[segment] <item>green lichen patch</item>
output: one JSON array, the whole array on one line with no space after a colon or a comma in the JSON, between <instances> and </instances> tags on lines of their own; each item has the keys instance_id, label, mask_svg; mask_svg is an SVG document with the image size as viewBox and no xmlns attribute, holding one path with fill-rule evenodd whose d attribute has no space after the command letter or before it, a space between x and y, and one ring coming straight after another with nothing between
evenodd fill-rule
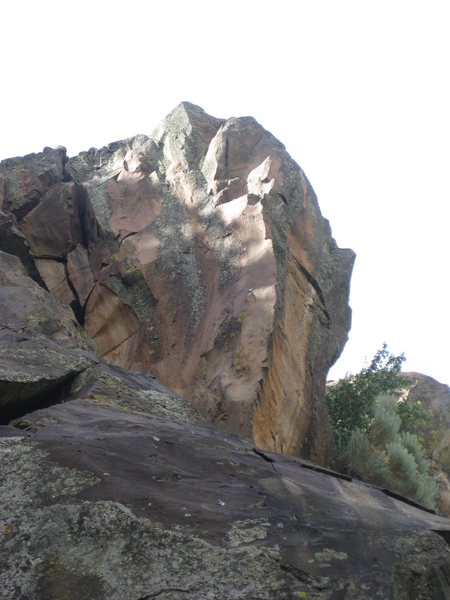
<instances>
[{"instance_id":1,"label":"green lichen patch","mask_svg":"<svg viewBox=\"0 0 450 600\"><path fill-rule=\"evenodd\" d=\"M199 260L193 251L195 244L192 226L186 206L173 194L167 189L164 199L165 208L155 220L160 245L157 264L157 270L162 273L173 286L179 300L186 309L191 330L195 331L203 315L205 303L205 295L202 266Z\"/></svg>"},{"instance_id":2,"label":"green lichen patch","mask_svg":"<svg viewBox=\"0 0 450 600\"><path fill-rule=\"evenodd\" d=\"M152 389L143 389L134 382L127 379L127 375L120 376L120 370L116 374L108 367L104 365L98 365L80 374L72 383L71 394L79 398L86 399L105 405L119 408L127 412L139 412L167 418L175 421L191 423L203 423L203 420L193 406L182 398L172 394Z\"/></svg>"},{"instance_id":3,"label":"green lichen patch","mask_svg":"<svg viewBox=\"0 0 450 600\"><path fill-rule=\"evenodd\" d=\"M292 596L286 592L296 581L291 575L278 568L279 551L277 547L248 547L229 550L212 545L198 537L167 529L146 518L139 518L120 503L102 501L94 503L61 504L24 513L0 553L0 560L4 560L7 551L8 570L0 573L0 584L7 600L14 600L25 597L35 597L39 600L47 600L50 589L62 594L67 589L65 581L72 583L68 598L83 597L107 598L114 600L127 600L131 598L155 597L167 599L192 598L215 600L230 598L286 599ZM82 595L90 581L97 596Z\"/></svg>"},{"instance_id":4,"label":"green lichen patch","mask_svg":"<svg viewBox=\"0 0 450 600\"><path fill-rule=\"evenodd\" d=\"M23 437L0 438L0 460L2 477L0 514L2 519L11 523L22 511L30 507L36 508L48 504L52 504L62 497L75 495L100 481L96 476L89 472L76 469L65 469L48 461L46 452L38 442L32 442Z\"/></svg>"},{"instance_id":5,"label":"green lichen patch","mask_svg":"<svg viewBox=\"0 0 450 600\"><path fill-rule=\"evenodd\" d=\"M331 560L348 560L348 555L344 552L339 552L329 548L325 548L323 551L315 553L315 559L320 562L327 562Z\"/></svg>"},{"instance_id":6,"label":"green lichen patch","mask_svg":"<svg viewBox=\"0 0 450 600\"><path fill-rule=\"evenodd\" d=\"M118 295L122 302L131 308L141 323L146 324L150 323L153 317L156 301L151 292L145 280L141 271L130 266L122 278L116 276L110 276L109 281L112 289Z\"/></svg>"},{"instance_id":7,"label":"green lichen patch","mask_svg":"<svg viewBox=\"0 0 450 600\"><path fill-rule=\"evenodd\" d=\"M267 519L263 518L258 519L251 519L241 520L233 522L231 529L228 533L229 546L233 547L237 547L243 544L249 544L254 542L257 540L265 540L267 537L270 524Z\"/></svg>"}]
</instances>

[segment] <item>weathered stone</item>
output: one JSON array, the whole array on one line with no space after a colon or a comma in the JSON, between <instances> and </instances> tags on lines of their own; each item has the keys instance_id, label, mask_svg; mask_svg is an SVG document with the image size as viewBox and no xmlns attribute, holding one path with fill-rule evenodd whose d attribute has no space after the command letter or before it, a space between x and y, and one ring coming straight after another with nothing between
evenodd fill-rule
<instances>
[{"instance_id":1,"label":"weathered stone","mask_svg":"<svg viewBox=\"0 0 450 600\"><path fill-rule=\"evenodd\" d=\"M73 380L69 393L71 399L87 400L100 404L113 407L118 407L128 412L135 411L169 419L173 421L194 424L204 424L204 421L192 405L166 388L158 381L142 373L131 373L117 367L102 363L100 363L85 370ZM22 421L26 421L26 417Z\"/></svg>"},{"instance_id":2,"label":"weathered stone","mask_svg":"<svg viewBox=\"0 0 450 600\"><path fill-rule=\"evenodd\" d=\"M27 275L19 259L14 256L0 252L0 422L7 422L10 418L40 405L46 396L48 401L62 390L63 385L98 359L95 354L96 348L75 320L72 311L61 304Z\"/></svg>"},{"instance_id":3,"label":"weathered stone","mask_svg":"<svg viewBox=\"0 0 450 600\"><path fill-rule=\"evenodd\" d=\"M0 332L5 333L11 332L26 338L40 337L44 336L69 348L79 348L94 352L98 351L95 345L76 321L70 308L63 305L28 276L23 266L18 258L0 251Z\"/></svg>"},{"instance_id":4,"label":"weathered stone","mask_svg":"<svg viewBox=\"0 0 450 600\"><path fill-rule=\"evenodd\" d=\"M4 529L0 553L0 583L4 600L90 597L120 600L157 597L167 600L241 598L251 599L334 598L411 598L429 600L448 597L448 548L443 538L450 534L450 522L389 496L377 488L341 478L300 459L253 450L252 445L193 420L179 421L175 413L153 415L151 399L145 415L127 407L105 406L98 397L92 400L77 399L29 414L14 438L10 428L0 428L1 478L0 513ZM420 591L420 595L410 595L412 582ZM122 379L121 396L127 381ZM133 394L139 393L137 379ZM82 397L90 386L79 392Z\"/></svg>"},{"instance_id":5,"label":"weathered stone","mask_svg":"<svg viewBox=\"0 0 450 600\"><path fill-rule=\"evenodd\" d=\"M53 403L64 398L66 385L78 374L90 366L95 360L95 355L88 357L74 350L70 350L60 345L42 339L34 340L19 340L15 337L2 334L0 338L1 342L0 351L0 423L6 423L14 417L25 412L33 411L42 404Z\"/></svg>"},{"instance_id":6,"label":"weathered stone","mask_svg":"<svg viewBox=\"0 0 450 600\"><path fill-rule=\"evenodd\" d=\"M89 262L89 258L87 250L82 245L77 245L75 249L68 254L67 259L67 264L68 274L71 283L76 292L80 306L83 308L93 288L95 283Z\"/></svg>"},{"instance_id":7,"label":"weathered stone","mask_svg":"<svg viewBox=\"0 0 450 600\"><path fill-rule=\"evenodd\" d=\"M121 301L120 297L103 285L97 284L90 295L87 303L85 317L85 328L87 333L96 343L102 355L107 362L126 368L134 368L138 370L141 363L148 364L148 348L146 344L145 332L134 313Z\"/></svg>"},{"instance_id":8,"label":"weathered stone","mask_svg":"<svg viewBox=\"0 0 450 600\"><path fill-rule=\"evenodd\" d=\"M62 262L49 259L36 259L35 263L40 275L48 290L56 299L65 304L70 305L76 300L72 290L69 286L66 269L66 265Z\"/></svg>"},{"instance_id":9,"label":"weathered stone","mask_svg":"<svg viewBox=\"0 0 450 600\"><path fill-rule=\"evenodd\" d=\"M79 155L68 162L65 170L85 189L106 240L117 240L119 248L102 254L102 270L92 269L101 283L118 294L98 301L98 285L88 303L85 320L107 360L131 368L142 368L157 375L161 381L189 399L213 424L255 440L261 447L311 457L324 463L332 440L324 400L326 373L341 351L349 327L348 288L354 253L337 248L306 177L278 142L252 118L221 120L208 116L199 108L184 102L167 117L151 137L140 136ZM107 277L123 278L131 269L141 273L155 308L144 317L128 302L134 314L124 331L119 319L100 316L108 304L107 315L120 314L119 299L124 300L119 288ZM146 335L136 336L139 323L145 327Z\"/></svg>"},{"instance_id":10,"label":"weathered stone","mask_svg":"<svg viewBox=\"0 0 450 600\"><path fill-rule=\"evenodd\" d=\"M30 253L30 248L23 234L14 223L13 219L5 214L0 212L0 250L6 253L19 257L29 276L44 287L43 281L32 257Z\"/></svg>"},{"instance_id":11,"label":"weathered stone","mask_svg":"<svg viewBox=\"0 0 450 600\"><path fill-rule=\"evenodd\" d=\"M48 257L63 258L79 244L83 242L83 233L79 217L80 203L77 187L74 182L58 184L49 189L43 197L41 202L22 219L20 226L21 230L24 234L34 254L38 257Z\"/></svg>"},{"instance_id":12,"label":"weathered stone","mask_svg":"<svg viewBox=\"0 0 450 600\"><path fill-rule=\"evenodd\" d=\"M189 399L211 423L253 439L263 448L307 456L324 463L332 443L324 398L325 375L343 347L349 326L348 287L354 256L351 251L338 249L306 177L280 144L252 118L215 119L193 104L182 103L166 118L150 137L142 135L67 159L63 149L1 162L0 171L4 178L4 208L20 228L32 250L46 285L56 297L71 306L78 320L97 343L106 361L131 369L154 373L161 381ZM52 257L61 263L41 262Z\"/></svg>"},{"instance_id":13,"label":"weathered stone","mask_svg":"<svg viewBox=\"0 0 450 600\"><path fill-rule=\"evenodd\" d=\"M0 162L0 174L3 179L3 212L12 213L19 221L39 203L47 190L54 185L59 183L63 175L64 165L67 159L65 147L54 150L46 147L42 153L28 155L24 157L10 158Z\"/></svg>"},{"instance_id":14,"label":"weathered stone","mask_svg":"<svg viewBox=\"0 0 450 600\"><path fill-rule=\"evenodd\" d=\"M94 344L75 320L73 312L31 279L17 257L0 251L0 424L0 441L0 596L6 600L89 598L115 600L158 598L169 600L273 599L312 598L319 600L366 598L433 600L449 597L449 562L447 542L450 535L450 522L387 490L366 485L302 459L266 452L235 436L209 427L191 404L144 373L129 373L99 360ZM85 240L66 257L70 282L79 300L88 293L85 313L79 313L107 359L134 368L159 362L171 343L201 348L195 332L209 331L204 322L210 301L203 303L195 330L185 297L169 299L170 269L187 268L174 276L186 277L196 261L178 256L179 250L193 251L185 236L173 237L174 252L165 236L170 228L158 221L156 225L124 240L115 258L104 261L118 242L104 231L96 246ZM276 291L262 284L242 295L246 311L219 311L204 361L205 369L216 369L217 386L225 408L216 407L210 394L211 410L230 411L226 394L237 394L233 417L243 430L252 413L245 401L263 359L272 369L276 359L265 349L270 321L263 307L279 301ZM256 245L238 253L240 264L254 261L265 268L241 271L221 281L215 260L234 267L228 255L205 250L215 279L212 307L228 305L239 286L232 278L261 276L261 283L271 282L268 270L279 267L276 256L257 249L264 245L260 203L249 193L245 201L252 219L246 224ZM152 265L121 254L138 234L144 242L147 230L162 240ZM227 356L240 361L240 388L223 368ZM83 286L88 263L96 282L90 294ZM161 310L179 301L180 313L168 315ZM176 216L183 215L182 204L170 197ZM295 281L306 296L308 289L297 271ZM191 300L202 277L191 281ZM177 339L177 319L187 338ZM189 161L193 165L201 154L191 151ZM296 328L286 317L284 327ZM223 230L228 235L233 218ZM247 367L248 390L243 384ZM165 216L174 218L165 205Z\"/></svg>"}]
</instances>

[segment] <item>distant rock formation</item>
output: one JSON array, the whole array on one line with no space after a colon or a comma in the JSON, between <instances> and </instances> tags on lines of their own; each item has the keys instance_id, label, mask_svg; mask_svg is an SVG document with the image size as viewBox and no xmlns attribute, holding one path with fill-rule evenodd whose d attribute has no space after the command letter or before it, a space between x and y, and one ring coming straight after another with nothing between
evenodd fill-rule
<instances>
[{"instance_id":1,"label":"distant rock formation","mask_svg":"<svg viewBox=\"0 0 450 600\"><path fill-rule=\"evenodd\" d=\"M107 362L132 370L150 372L166 385L189 400L212 424L254 440L261 448L305 456L324 464L331 443L330 428L324 401L326 372L342 351L350 324L348 293L354 253L336 247L327 221L321 216L314 192L300 168L289 156L282 145L252 118L215 119L190 103L181 103L149 137L142 135L67 159L65 148L44 149L43 153L4 161L0 165L0 250L19 255L30 276L64 304L68 304Z\"/></svg>"},{"instance_id":2,"label":"distant rock formation","mask_svg":"<svg viewBox=\"0 0 450 600\"><path fill-rule=\"evenodd\" d=\"M425 409L431 413L433 419L424 425L421 432L424 444L432 458L435 466L440 472L438 476L438 483L440 490L440 501L439 512L447 517L450 517L450 387L428 376L415 372L401 373L411 381L411 387L408 392L408 399L414 403L420 401Z\"/></svg>"}]
</instances>

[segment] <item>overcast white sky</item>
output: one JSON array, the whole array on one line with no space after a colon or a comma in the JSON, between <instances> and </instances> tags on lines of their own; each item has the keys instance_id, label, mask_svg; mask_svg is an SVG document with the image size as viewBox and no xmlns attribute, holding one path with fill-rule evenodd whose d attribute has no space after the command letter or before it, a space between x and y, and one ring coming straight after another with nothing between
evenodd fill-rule
<instances>
[{"instance_id":1,"label":"overcast white sky","mask_svg":"<svg viewBox=\"0 0 450 600\"><path fill-rule=\"evenodd\" d=\"M357 256L352 282L353 325L345 352L330 373L331 378L358 371L386 340L392 352L407 354L406 368L427 374L450 384L449 350L450 336L449 298L450 104L450 2L442 0L244 0L84 1L17 0L1 4L1 31L0 159L42 150L44 146L66 145L70 155L139 133L149 133L181 100L189 100L217 117L252 115L267 129L277 136L304 170L317 193L323 215L329 219L338 245L355 249Z\"/></svg>"}]
</instances>

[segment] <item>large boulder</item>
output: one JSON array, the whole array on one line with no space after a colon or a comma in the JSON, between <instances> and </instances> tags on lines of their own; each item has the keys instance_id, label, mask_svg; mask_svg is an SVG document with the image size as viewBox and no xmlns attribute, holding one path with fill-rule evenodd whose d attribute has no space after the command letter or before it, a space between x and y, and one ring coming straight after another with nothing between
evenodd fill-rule
<instances>
[{"instance_id":1,"label":"large boulder","mask_svg":"<svg viewBox=\"0 0 450 600\"><path fill-rule=\"evenodd\" d=\"M308 457L325 464L333 442L324 400L326 372L342 351L350 325L349 282L355 254L337 247L305 175L279 142L252 118L215 119L190 103L182 103L168 116L150 137L142 135L67 159L64 147L0 163L5 232L21 243L21 258L31 276L56 298L70 307L107 362L127 369L149 373L189 400L211 423L255 441L261 448Z\"/></svg>"},{"instance_id":2,"label":"large boulder","mask_svg":"<svg viewBox=\"0 0 450 600\"><path fill-rule=\"evenodd\" d=\"M342 351L350 324L348 293L354 252L337 248L326 220L321 216L313 190L305 176L278 141L251 118L221 120L209 116L199 108L185 102L176 108L150 137L140 136L78 155L67 162L66 171L73 180L84 187L109 249L99 253L93 271L98 281L86 305L85 326L107 360L121 366L149 371L170 387L189 399L211 423L255 440L263 448L310 457L325 463L331 439L324 397L326 372Z\"/></svg>"}]
</instances>

